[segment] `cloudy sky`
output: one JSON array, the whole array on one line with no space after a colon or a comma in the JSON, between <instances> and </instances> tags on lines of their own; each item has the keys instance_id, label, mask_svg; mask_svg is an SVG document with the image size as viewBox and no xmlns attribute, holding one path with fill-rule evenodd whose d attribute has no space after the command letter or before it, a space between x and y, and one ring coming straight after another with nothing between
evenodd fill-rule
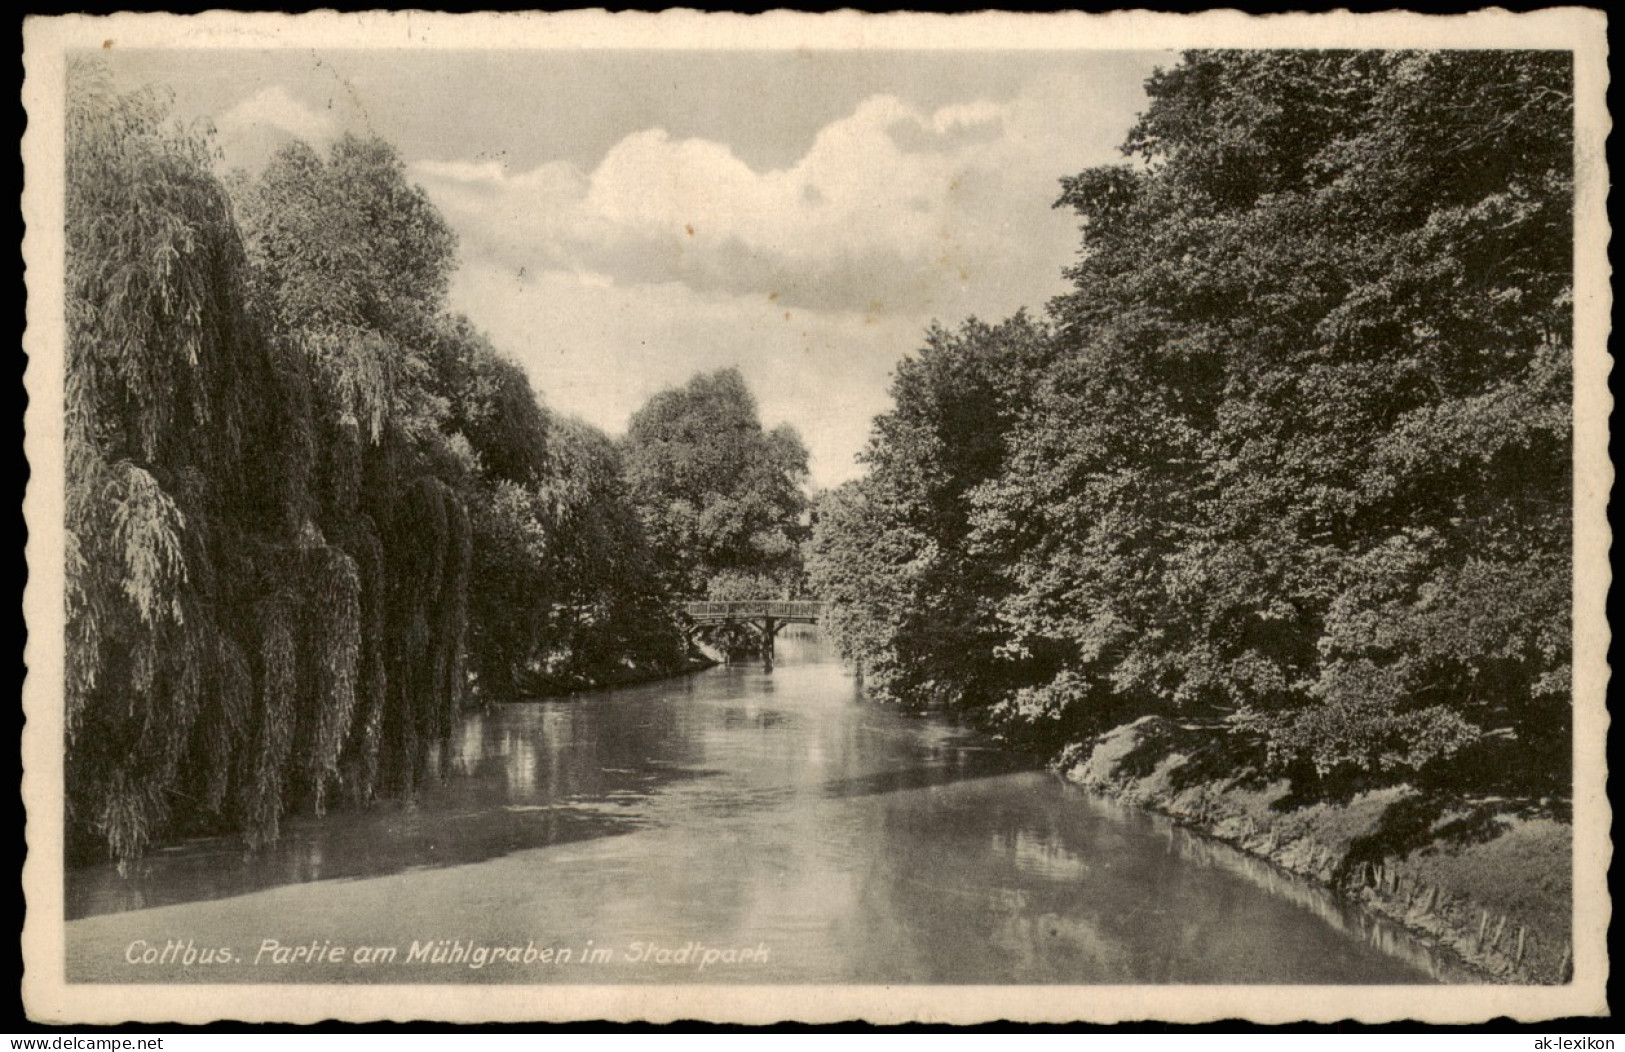
<instances>
[{"instance_id":1,"label":"cloudy sky","mask_svg":"<svg viewBox=\"0 0 1625 1052\"><path fill-rule=\"evenodd\" d=\"M181 116L210 118L229 165L254 168L290 137L321 145L347 130L391 141L461 238L451 302L526 367L547 404L618 434L647 397L700 371L738 365L758 398L766 424L795 424L813 453L813 482L828 487L852 476L873 415L887 407L888 376L935 318L950 326L971 315L995 320L1064 291L1061 269L1076 255L1075 217L1052 208L1061 175L1121 159L1116 149L1144 101L1142 82L1170 53L1100 52L324 51L258 52L120 52L114 57L120 78L169 85Z\"/></svg>"}]
</instances>

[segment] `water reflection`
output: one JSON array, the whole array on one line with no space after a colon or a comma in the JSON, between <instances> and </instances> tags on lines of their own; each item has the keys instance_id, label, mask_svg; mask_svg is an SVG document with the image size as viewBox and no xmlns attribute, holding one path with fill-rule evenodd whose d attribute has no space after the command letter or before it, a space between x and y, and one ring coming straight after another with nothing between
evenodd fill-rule
<instances>
[{"instance_id":1,"label":"water reflection","mask_svg":"<svg viewBox=\"0 0 1625 1052\"><path fill-rule=\"evenodd\" d=\"M905 716L864 702L854 681L812 638L784 636L772 674L750 665L575 699L512 705L466 721L443 753L444 782L371 810L289 821L283 842L254 858L224 840L197 841L154 853L130 881L102 866L70 874L69 965L77 981L131 981L115 956L135 933L261 935L272 916L283 936L405 942L419 938L531 939L552 945L628 945L635 940L773 946L772 964L723 982L1420 982L1457 976L1424 946L1274 868L1155 818L1097 800L942 721ZM615 964L547 974L547 982L707 982L718 976ZM543 982L522 970L450 973L403 965L377 982ZM176 981L246 981L244 974L198 969ZM322 981L321 974L287 974L278 981Z\"/></svg>"},{"instance_id":2,"label":"water reflection","mask_svg":"<svg viewBox=\"0 0 1625 1052\"><path fill-rule=\"evenodd\" d=\"M1231 848L1195 837L1162 821L1095 799L1042 772L1026 772L955 783L890 799L875 843L881 870L863 904L865 926L903 931L912 951L909 962L899 961L889 945L875 946L859 971L867 979L924 982L979 982L992 973L1034 982L1161 983L1387 983L1461 977L1431 962L1415 945L1398 957L1385 945L1370 945L1331 921L1329 893L1313 899L1305 886L1264 863L1251 870ZM1294 893L1272 894L1264 884L1266 870L1274 873L1281 889L1292 884Z\"/></svg>"},{"instance_id":3,"label":"water reflection","mask_svg":"<svg viewBox=\"0 0 1625 1052\"><path fill-rule=\"evenodd\" d=\"M238 895L291 883L376 876L415 868L468 864L531 848L629 832L646 820L634 807L670 783L715 773L698 762L703 753L669 698L670 685L654 685L621 692L620 703L589 710L585 701L563 701L512 705L466 719L428 770L441 778L404 800L382 800L365 811L335 811L322 818L296 817L284 821L280 842L254 855L230 837L195 840L151 852L126 879L108 864L68 872L65 905L69 918Z\"/></svg>"},{"instance_id":4,"label":"water reflection","mask_svg":"<svg viewBox=\"0 0 1625 1052\"><path fill-rule=\"evenodd\" d=\"M1402 960L1438 981L1459 983L1479 981L1452 950L1419 938L1386 918L1380 917L1339 896L1325 886L1283 870L1272 863L1193 833L1162 816L1141 814L1104 801L1095 801L1095 806L1115 812L1123 821L1143 821L1165 839L1172 853L1184 862L1237 875L1268 892L1271 897L1291 902L1338 931L1367 944L1390 957Z\"/></svg>"}]
</instances>

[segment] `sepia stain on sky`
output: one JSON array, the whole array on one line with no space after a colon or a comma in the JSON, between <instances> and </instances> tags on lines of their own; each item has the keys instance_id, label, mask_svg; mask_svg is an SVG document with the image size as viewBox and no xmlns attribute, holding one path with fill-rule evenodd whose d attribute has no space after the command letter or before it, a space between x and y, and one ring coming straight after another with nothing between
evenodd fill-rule
<instances>
[{"instance_id":1,"label":"sepia stain on sky","mask_svg":"<svg viewBox=\"0 0 1625 1052\"><path fill-rule=\"evenodd\" d=\"M167 85L175 94L177 116L211 121L226 166L253 170L293 138L321 146L347 131L390 141L459 236L459 266L450 301L527 369L548 405L617 434L647 397L700 371L737 365L757 396L765 424L792 423L810 446L814 485L830 487L861 472L856 462L897 360L917 349L933 319L951 327L972 315L995 321L1024 306L1035 311L1066 287L1061 273L1079 250L1076 219L1053 206L1062 176L1123 159L1117 148L1145 101L1143 81L1173 53L1064 51L511 51L114 51L101 52L121 81Z\"/></svg>"}]
</instances>

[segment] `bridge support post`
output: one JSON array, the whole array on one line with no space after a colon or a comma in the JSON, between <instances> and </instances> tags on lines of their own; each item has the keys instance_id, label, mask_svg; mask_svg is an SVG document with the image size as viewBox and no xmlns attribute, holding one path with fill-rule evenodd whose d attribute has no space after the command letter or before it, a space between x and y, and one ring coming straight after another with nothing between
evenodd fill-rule
<instances>
[{"instance_id":1,"label":"bridge support post","mask_svg":"<svg viewBox=\"0 0 1625 1052\"><path fill-rule=\"evenodd\" d=\"M764 671L772 671L775 653L775 640L779 626L776 618L769 616L763 618L762 643L762 654Z\"/></svg>"}]
</instances>

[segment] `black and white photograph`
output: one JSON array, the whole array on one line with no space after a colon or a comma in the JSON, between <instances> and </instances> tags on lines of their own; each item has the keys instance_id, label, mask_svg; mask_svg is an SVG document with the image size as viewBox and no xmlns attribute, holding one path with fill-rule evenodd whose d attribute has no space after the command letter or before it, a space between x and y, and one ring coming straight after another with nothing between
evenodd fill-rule
<instances>
[{"instance_id":1,"label":"black and white photograph","mask_svg":"<svg viewBox=\"0 0 1625 1052\"><path fill-rule=\"evenodd\" d=\"M1463 16L1077 16L216 14L37 18L25 24L27 334L26 1011L46 1023L347 1019L819 1021L1533 1019L1606 1013L1608 441L1604 16L1576 9Z\"/></svg>"}]
</instances>

